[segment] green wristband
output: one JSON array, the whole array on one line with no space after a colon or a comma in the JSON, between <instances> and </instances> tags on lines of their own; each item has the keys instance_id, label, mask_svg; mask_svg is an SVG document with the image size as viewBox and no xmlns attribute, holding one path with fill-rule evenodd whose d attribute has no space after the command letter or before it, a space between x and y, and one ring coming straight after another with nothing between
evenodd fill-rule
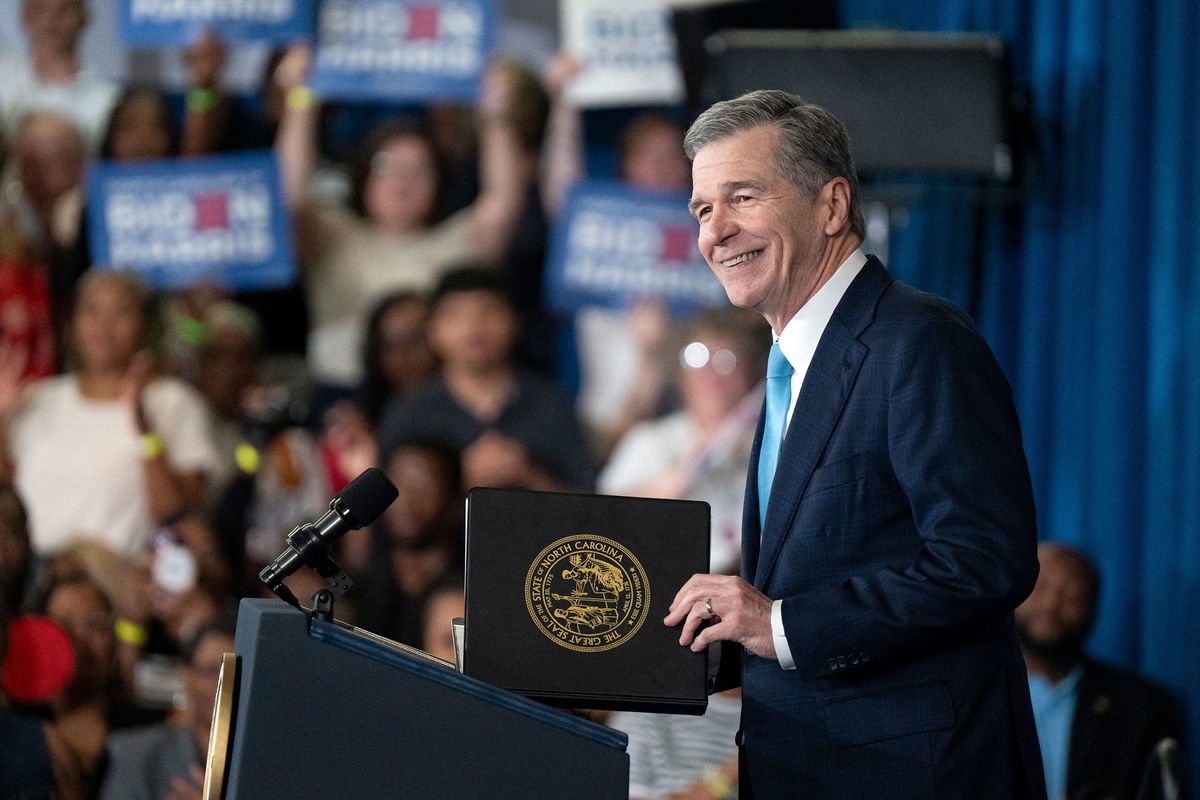
<instances>
[{"instance_id":1,"label":"green wristband","mask_svg":"<svg viewBox=\"0 0 1200 800\"><path fill-rule=\"evenodd\" d=\"M220 96L218 92L212 89L195 88L188 91L186 97L186 102L187 110L194 112L205 112L211 110L217 105Z\"/></svg>"}]
</instances>

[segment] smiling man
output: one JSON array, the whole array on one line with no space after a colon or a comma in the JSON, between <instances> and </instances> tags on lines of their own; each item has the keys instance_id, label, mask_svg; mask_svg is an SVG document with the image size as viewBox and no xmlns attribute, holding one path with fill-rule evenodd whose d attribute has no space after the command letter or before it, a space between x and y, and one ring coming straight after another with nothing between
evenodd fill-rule
<instances>
[{"instance_id":1,"label":"smiling man","mask_svg":"<svg viewBox=\"0 0 1200 800\"><path fill-rule=\"evenodd\" d=\"M758 310L776 334L767 370L767 395L749 467L744 508L741 577L697 574L678 591L664 623L681 626L680 644L698 650L723 640L720 689L740 682L743 690L741 797L768 798L1045 798L1025 673L1011 613L1032 588L1037 576L1036 533L1029 475L1008 383L969 317L949 303L895 280L877 259L863 255L859 186L844 127L832 114L783 91L759 91L714 106L696 119L684 142L693 164L692 211L700 223L699 248L735 305Z\"/></svg>"}]
</instances>

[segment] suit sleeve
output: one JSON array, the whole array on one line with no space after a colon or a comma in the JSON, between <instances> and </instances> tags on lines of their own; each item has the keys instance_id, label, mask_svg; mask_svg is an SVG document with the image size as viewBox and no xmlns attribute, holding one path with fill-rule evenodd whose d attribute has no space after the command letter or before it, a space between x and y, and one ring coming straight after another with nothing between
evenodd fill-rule
<instances>
[{"instance_id":1,"label":"suit sleeve","mask_svg":"<svg viewBox=\"0 0 1200 800\"><path fill-rule=\"evenodd\" d=\"M783 622L798 671L811 677L895 658L953 629L1008 613L1029 594L1037 577L1036 528L1030 480L1010 388L986 344L970 325L952 317L914 323L915 329L888 355L878 412L886 423L886 459L903 495L889 512L902 520L907 509L919 538L911 560L865 563L861 572L834 585L817 587L783 599Z\"/></svg>"}]
</instances>

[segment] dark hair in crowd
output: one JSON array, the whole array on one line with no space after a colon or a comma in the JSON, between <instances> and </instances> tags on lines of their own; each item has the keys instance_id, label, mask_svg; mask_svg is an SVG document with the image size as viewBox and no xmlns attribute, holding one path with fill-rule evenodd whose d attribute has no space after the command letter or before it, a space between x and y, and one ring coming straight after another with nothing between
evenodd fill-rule
<instances>
[{"instance_id":1,"label":"dark hair in crowd","mask_svg":"<svg viewBox=\"0 0 1200 800\"><path fill-rule=\"evenodd\" d=\"M550 99L537 72L526 64L512 59L502 59L501 65L513 87L513 106L508 112L508 117L520 145L528 152L536 153L542 145L550 112Z\"/></svg>"},{"instance_id":2,"label":"dark hair in crowd","mask_svg":"<svg viewBox=\"0 0 1200 800\"><path fill-rule=\"evenodd\" d=\"M231 638L236 638L236 616L228 611L222 611L214 618L200 625L180 646L181 655L188 664L192 664L200 647L208 636L215 635Z\"/></svg>"},{"instance_id":3,"label":"dark hair in crowd","mask_svg":"<svg viewBox=\"0 0 1200 800\"><path fill-rule=\"evenodd\" d=\"M47 614L52 597L58 590L66 588L80 587L92 592L99 599L109 614L115 610L112 599L102 586L89 576L80 568L71 567L65 573L46 576L35 591L30 606L33 613Z\"/></svg>"},{"instance_id":4,"label":"dark hair in crowd","mask_svg":"<svg viewBox=\"0 0 1200 800\"><path fill-rule=\"evenodd\" d=\"M384 373L381 365L382 357L385 348L382 332L383 319L392 309L411 304L417 304L427 309L428 305L424 296L412 291L398 291L383 297L373 308L368 319L363 347L364 380L363 381L360 402L368 418L373 422L377 420L393 389Z\"/></svg>"},{"instance_id":5,"label":"dark hair in crowd","mask_svg":"<svg viewBox=\"0 0 1200 800\"><path fill-rule=\"evenodd\" d=\"M430 307L435 310L440 301L449 294L464 292L484 291L496 295L507 303L515 312L517 308L510 284L502 273L495 270L473 265L462 265L445 273L436 286L430 296Z\"/></svg>"},{"instance_id":6,"label":"dark hair in crowd","mask_svg":"<svg viewBox=\"0 0 1200 800\"><path fill-rule=\"evenodd\" d=\"M167 133L168 147L168 155L178 155L180 143L180 132L170 112L165 96L159 89L149 86L133 86L125 90L120 96L109 115L108 122L101 145L100 155L103 160L111 160L114 156L114 139L123 114L130 105L141 100L146 99L156 103L160 116L160 122Z\"/></svg>"},{"instance_id":7,"label":"dark hair in crowd","mask_svg":"<svg viewBox=\"0 0 1200 800\"><path fill-rule=\"evenodd\" d=\"M386 462L390 467L390 462L401 452L416 452L428 458L439 483L447 489L447 494L453 497L461 494L463 481L460 450L441 439L430 437L414 437L400 441L387 453Z\"/></svg>"}]
</instances>

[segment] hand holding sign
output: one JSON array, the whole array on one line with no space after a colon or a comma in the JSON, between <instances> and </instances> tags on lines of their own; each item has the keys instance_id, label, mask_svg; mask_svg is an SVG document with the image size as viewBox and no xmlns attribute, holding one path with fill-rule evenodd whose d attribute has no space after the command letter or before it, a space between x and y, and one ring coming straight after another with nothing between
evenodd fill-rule
<instances>
[{"instance_id":1,"label":"hand holding sign","mask_svg":"<svg viewBox=\"0 0 1200 800\"><path fill-rule=\"evenodd\" d=\"M289 47L277 66L274 75L275 81L285 92L291 89L306 87L311 75L311 49L308 45L299 44Z\"/></svg>"},{"instance_id":2,"label":"hand holding sign","mask_svg":"<svg viewBox=\"0 0 1200 800\"><path fill-rule=\"evenodd\" d=\"M510 113L514 106L516 93L511 73L502 62L493 62L485 72L482 87L479 109L481 116L485 118L496 118Z\"/></svg>"},{"instance_id":3,"label":"hand holding sign","mask_svg":"<svg viewBox=\"0 0 1200 800\"><path fill-rule=\"evenodd\" d=\"M576 77L582 73L585 67L584 63L572 53L565 51L559 51L550 61L546 68L544 82L548 94L556 100L562 97Z\"/></svg>"},{"instance_id":4,"label":"hand holding sign","mask_svg":"<svg viewBox=\"0 0 1200 800\"><path fill-rule=\"evenodd\" d=\"M670 12L660 0L624 0L620 4L607 0L559 0L563 45L577 55L587 66L570 88L571 100L580 107L662 104L677 104L683 97L682 74L677 62L675 38L670 23Z\"/></svg>"},{"instance_id":5,"label":"hand holding sign","mask_svg":"<svg viewBox=\"0 0 1200 800\"><path fill-rule=\"evenodd\" d=\"M218 88L227 60L227 51L223 41L213 30L206 28L195 42L184 51L184 61L193 88L213 90Z\"/></svg>"}]
</instances>

